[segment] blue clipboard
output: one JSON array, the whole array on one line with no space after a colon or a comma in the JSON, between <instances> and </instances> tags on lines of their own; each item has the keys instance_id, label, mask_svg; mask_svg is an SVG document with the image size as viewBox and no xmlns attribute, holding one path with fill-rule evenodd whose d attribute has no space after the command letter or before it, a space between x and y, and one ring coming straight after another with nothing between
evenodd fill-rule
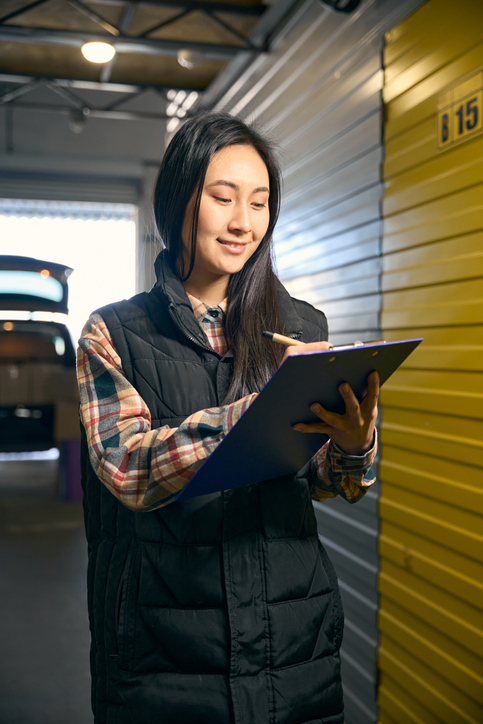
<instances>
[{"instance_id":1,"label":"blue clipboard","mask_svg":"<svg viewBox=\"0 0 483 724\"><path fill-rule=\"evenodd\" d=\"M381 386L389 378L420 343L422 339L385 342L303 354L289 357L272 377L246 412L177 496L176 501L260 482L298 472L327 440L325 435L299 433L291 428L297 422L312 422L318 419L309 409L314 402L320 402L325 408L341 414L345 412L345 405L338 390L340 383L348 382L360 402L367 386L367 377L374 370L378 372Z\"/></svg>"}]
</instances>

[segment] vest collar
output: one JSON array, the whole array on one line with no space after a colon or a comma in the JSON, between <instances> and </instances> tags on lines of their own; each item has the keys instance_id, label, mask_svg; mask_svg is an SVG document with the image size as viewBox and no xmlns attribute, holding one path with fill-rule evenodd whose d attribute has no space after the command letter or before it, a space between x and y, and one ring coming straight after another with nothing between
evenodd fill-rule
<instances>
[{"instance_id":1,"label":"vest collar","mask_svg":"<svg viewBox=\"0 0 483 724\"><path fill-rule=\"evenodd\" d=\"M155 261L156 282L154 288L159 290L167 297L171 312L175 315L183 330L187 336L192 338L203 347L207 347L207 339L194 315L192 307L181 280L169 264L166 252L162 250ZM289 335L295 338L300 338L303 330L303 322L297 311L290 295L277 278L277 289L280 313Z\"/></svg>"},{"instance_id":2,"label":"vest collar","mask_svg":"<svg viewBox=\"0 0 483 724\"><path fill-rule=\"evenodd\" d=\"M194 314L193 309L180 278L175 272L169 263L166 252L163 249L155 260L155 266L156 282L153 289L165 296L168 302L168 309L175 323L187 337L202 347L210 351L214 352L209 344L208 340Z\"/></svg>"}]
</instances>

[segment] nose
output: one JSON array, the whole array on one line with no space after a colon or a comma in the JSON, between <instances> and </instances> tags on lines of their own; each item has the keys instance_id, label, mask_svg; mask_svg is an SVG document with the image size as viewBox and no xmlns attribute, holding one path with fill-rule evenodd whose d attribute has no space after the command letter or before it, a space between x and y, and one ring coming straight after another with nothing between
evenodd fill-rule
<instances>
[{"instance_id":1,"label":"nose","mask_svg":"<svg viewBox=\"0 0 483 724\"><path fill-rule=\"evenodd\" d=\"M233 208L233 214L228 225L228 229L233 232L244 233L249 233L251 230L251 223L248 204L238 203Z\"/></svg>"}]
</instances>

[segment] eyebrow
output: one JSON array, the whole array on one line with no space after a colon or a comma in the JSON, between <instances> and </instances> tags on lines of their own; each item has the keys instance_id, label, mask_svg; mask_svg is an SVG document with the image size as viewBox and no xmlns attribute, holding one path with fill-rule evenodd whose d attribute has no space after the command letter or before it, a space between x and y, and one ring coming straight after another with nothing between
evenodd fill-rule
<instances>
[{"instance_id":1,"label":"eyebrow","mask_svg":"<svg viewBox=\"0 0 483 724\"><path fill-rule=\"evenodd\" d=\"M239 191L240 189L238 185L232 182L226 180L220 179L208 185L207 188L210 188L214 186L227 186L234 189L235 191ZM253 190L253 192L251 193L269 192L269 187L258 187Z\"/></svg>"}]
</instances>

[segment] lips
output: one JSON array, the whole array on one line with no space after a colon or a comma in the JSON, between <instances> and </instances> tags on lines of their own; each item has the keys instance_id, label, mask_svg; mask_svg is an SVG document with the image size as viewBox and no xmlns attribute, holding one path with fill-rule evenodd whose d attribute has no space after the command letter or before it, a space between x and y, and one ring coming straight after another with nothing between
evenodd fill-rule
<instances>
[{"instance_id":1,"label":"lips","mask_svg":"<svg viewBox=\"0 0 483 724\"><path fill-rule=\"evenodd\" d=\"M238 253L238 254L242 253L247 245L247 242L238 242L227 240L217 239L218 243L224 247L228 251L232 253Z\"/></svg>"}]
</instances>

